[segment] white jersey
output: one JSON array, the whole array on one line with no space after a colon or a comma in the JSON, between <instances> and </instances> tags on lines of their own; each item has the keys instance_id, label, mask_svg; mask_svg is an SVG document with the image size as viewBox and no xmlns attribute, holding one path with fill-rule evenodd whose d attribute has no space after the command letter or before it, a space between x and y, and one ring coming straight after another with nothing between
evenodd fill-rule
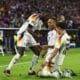
<instances>
[{"instance_id":1,"label":"white jersey","mask_svg":"<svg viewBox=\"0 0 80 80\"><path fill-rule=\"evenodd\" d=\"M61 51L60 52L64 50L65 48L66 50L67 44L71 43L70 42L70 37L65 31L62 36L60 36L56 39L55 48L57 48Z\"/></svg>"},{"instance_id":2,"label":"white jersey","mask_svg":"<svg viewBox=\"0 0 80 80\"><path fill-rule=\"evenodd\" d=\"M59 49L59 51L55 57L54 57L52 61L56 64L55 65L62 65L65 57L67 45L70 43L70 37L65 31L62 36L60 36L56 39L55 46L54 47ZM57 66L55 66L55 67L56 67Z\"/></svg>"},{"instance_id":3,"label":"white jersey","mask_svg":"<svg viewBox=\"0 0 80 80\"><path fill-rule=\"evenodd\" d=\"M21 27L17 33L17 35L21 35L23 32L27 31L27 30L29 23L27 20Z\"/></svg>"},{"instance_id":4,"label":"white jersey","mask_svg":"<svg viewBox=\"0 0 80 80\"><path fill-rule=\"evenodd\" d=\"M48 41L48 45L50 46L54 46L56 40L58 36L57 32L54 30L51 31L50 32L49 30L47 39ZM54 49L52 49L52 48L48 48L48 52Z\"/></svg>"},{"instance_id":5,"label":"white jersey","mask_svg":"<svg viewBox=\"0 0 80 80\"><path fill-rule=\"evenodd\" d=\"M22 38L17 41L17 46L20 47L24 47L29 46L27 47L31 46L38 45L40 44L36 42L36 41L30 33L26 31L23 36Z\"/></svg>"},{"instance_id":6,"label":"white jersey","mask_svg":"<svg viewBox=\"0 0 80 80\"><path fill-rule=\"evenodd\" d=\"M43 24L42 20L39 19L39 15L37 14L33 14L30 16L29 17L27 20L21 27L17 33L19 35L26 31L27 31L28 26L29 24L32 25L34 30L38 29L39 30L40 30Z\"/></svg>"},{"instance_id":7,"label":"white jersey","mask_svg":"<svg viewBox=\"0 0 80 80\"><path fill-rule=\"evenodd\" d=\"M27 30L29 24L32 25L34 30L36 29L36 26L40 26L42 25L38 22L40 21L38 14L32 14L28 19L21 27L17 33L18 40L17 41L17 46L22 47L26 47L27 44L27 46L30 45L37 45L37 43L35 39L33 37Z\"/></svg>"},{"instance_id":8,"label":"white jersey","mask_svg":"<svg viewBox=\"0 0 80 80\"><path fill-rule=\"evenodd\" d=\"M29 24L33 25L28 21L26 21L21 27L17 33L17 35L19 35L26 31L27 31L28 26ZM41 28L43 24L44 23L40 20L39 19L38 23L36 23L33 27L34 30L41 30Z\"/></svg>"},{"instance_id":9,"label":"white jersey","mask_svg":"<svg viewBox=\"0 0 80 80\"><path fill-rule=\"evenodd\" d=\"M59 36L55 30L53 32L49 32L48 37L48 45L53 45L54 46L53 50L52 48L49 48L46 56L46 62L48 60L51 54L54 50L54 48L58 48L59 50L59 51L55 57L54 57L53 61L55 62L55 60L57 56L57 55L65 53L66 51L67 44L71 43L70 42L70 37L66 32L61 36L63 37L59 37ZM53 37L52 35L53 33Z\"/></svg>"},{"instance_id":10,"label":"white jersey","mask_svg":"<svg viewBox=\"0 0 80 80\"><path fill-rule=\"evenodd\" d=\"M48 45L50 46L54 46L57 38L58 36L57 32L54 30L51 31L50 32L49 30L47 39L48 41ZM54 49L52 48L48 48L47 53L45 60L47 61Z\"/></svg>"}]
</instances>

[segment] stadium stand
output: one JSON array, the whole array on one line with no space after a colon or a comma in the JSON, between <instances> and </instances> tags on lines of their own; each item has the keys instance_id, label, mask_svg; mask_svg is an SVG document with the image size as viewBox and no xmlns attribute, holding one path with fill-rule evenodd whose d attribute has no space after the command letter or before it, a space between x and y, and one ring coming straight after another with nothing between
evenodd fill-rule
<instances>
[{"instance_id":1,"label":"stadium stand","mask_svg":"<svg viewBox=\"0 0 80 80\"><path fill-rule=\"evenodd\" d=\"M70 34L71 34L73 43L75 41L79 47L80 45L79 46L80 40L80 34L79 36L80 32L80 0L75 1L77 0L0 0L1 1L0 4L0 28L19 28L22 24L28 17L31 14L35 12L40 13L40 15L42 15L41 19L43 20L45 28L47 28L47 22L48 18L52 16L56 16L58 20L62 15L65 17L65 23L64 21L65 27L65 29L68 29ZM76 34L76 38L75 39L72 37ZM73 31L69 31L72 29ZM75 30L73 30L74 28ZM75 33L77 32L77 34Z\"/></svg>"},{"instance_id":2,"label":"stadium stand","mask_svg":"<svg viewBox=\"0 0 80 80\"><path fill-rule=\"evenodd\" d=\"M17 1L13 0L2 0L0 3L0 27L4 26L5 27L20 27L22 23L26 20L29 15L34 12L38 12L42 14L43 13L47 14L47 12L50 16L54 16L54 15L58 16L63 15L66 17L66 23L74 25L73 26L73 27L70 25L69 24L67 28L80 28L80 7L79 9L80 5L79 6L80 2L79 0L78 1L74 0L56 0L58 1L54 0L15 0Z\"/></svg>"}]
</instances>

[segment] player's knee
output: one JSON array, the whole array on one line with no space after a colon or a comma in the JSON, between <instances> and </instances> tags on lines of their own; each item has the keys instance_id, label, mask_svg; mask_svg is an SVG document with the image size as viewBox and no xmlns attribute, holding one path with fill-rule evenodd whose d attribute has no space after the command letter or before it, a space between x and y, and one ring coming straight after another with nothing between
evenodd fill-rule
<instances>
[{"instance_id":1,"label":"player's knee","mask_svg":"<svg viewBox=\"0 0 80 80\"><path fill-rule=\"evenodd\" d=\"M30 48L34 53L37 57L38 56L40 55L40 50L33 46L30 47Z\"/></svg>"},{"instance_id":2,"label":"player's knee","mask_svg":"<svg viewBox=\"0 0 80 80\"><path fill-rule=\"evenodd\" d=\"M20 53L20 56L23 56L24 54L25 47L19 47L17 48L18 50L19 55Z\"/></svg>"}]
</instances>

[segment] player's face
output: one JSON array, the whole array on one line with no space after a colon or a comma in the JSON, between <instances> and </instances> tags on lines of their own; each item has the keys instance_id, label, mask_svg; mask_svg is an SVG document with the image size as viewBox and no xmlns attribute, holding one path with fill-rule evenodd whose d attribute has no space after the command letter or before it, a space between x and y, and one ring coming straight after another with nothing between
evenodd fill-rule
<instances>
[{"instance_id":1,"label":"player's face","mask_svg":"<svg viewBox=\"0 0 80 80\"><path fill-rule=\"evenodd\" d=\"M53 29L56 27L56 21L53 19L49 19L48 22L48 28L52 30Z\"/></svg>"}]
</instances>

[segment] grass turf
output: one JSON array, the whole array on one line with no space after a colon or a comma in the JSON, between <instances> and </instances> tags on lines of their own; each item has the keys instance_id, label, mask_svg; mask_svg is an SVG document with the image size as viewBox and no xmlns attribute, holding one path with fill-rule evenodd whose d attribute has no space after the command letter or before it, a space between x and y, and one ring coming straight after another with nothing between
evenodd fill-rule
<instances>
[{"instance_id":1,"label":"grass turf","mask_svg":"<svg viewBox=\"0 0 80 80\"><path fill-rule=\"evenodd\" d=\"M0 53L0 80L57 80L54 78L44 78L33 76L28 76L28 73L27 75L30 65L31 65L31 61L33 53L30 51L28 51L25 56L24 56L18 61L16 65L14 65L13 69L12 67L11 76L9 77L5 76L3 72L6 67L7 66L14 55L10 54L5 54L5 56L2 56ZM64 68L73 69L73 71L75 71L77 75L78 76L75 76L71 78L62 78L59 80L80 80L80 60L79 62L80 58L80 48L72 48L74 49L69 49L67 52L66 59L65 57L64 63L62 67L62 70L66 69ZM36 70L38 70L41 63L42 63L43 59L41 58L40 58L37 65L36 66Z\"/></svg>"}]
</instances>

